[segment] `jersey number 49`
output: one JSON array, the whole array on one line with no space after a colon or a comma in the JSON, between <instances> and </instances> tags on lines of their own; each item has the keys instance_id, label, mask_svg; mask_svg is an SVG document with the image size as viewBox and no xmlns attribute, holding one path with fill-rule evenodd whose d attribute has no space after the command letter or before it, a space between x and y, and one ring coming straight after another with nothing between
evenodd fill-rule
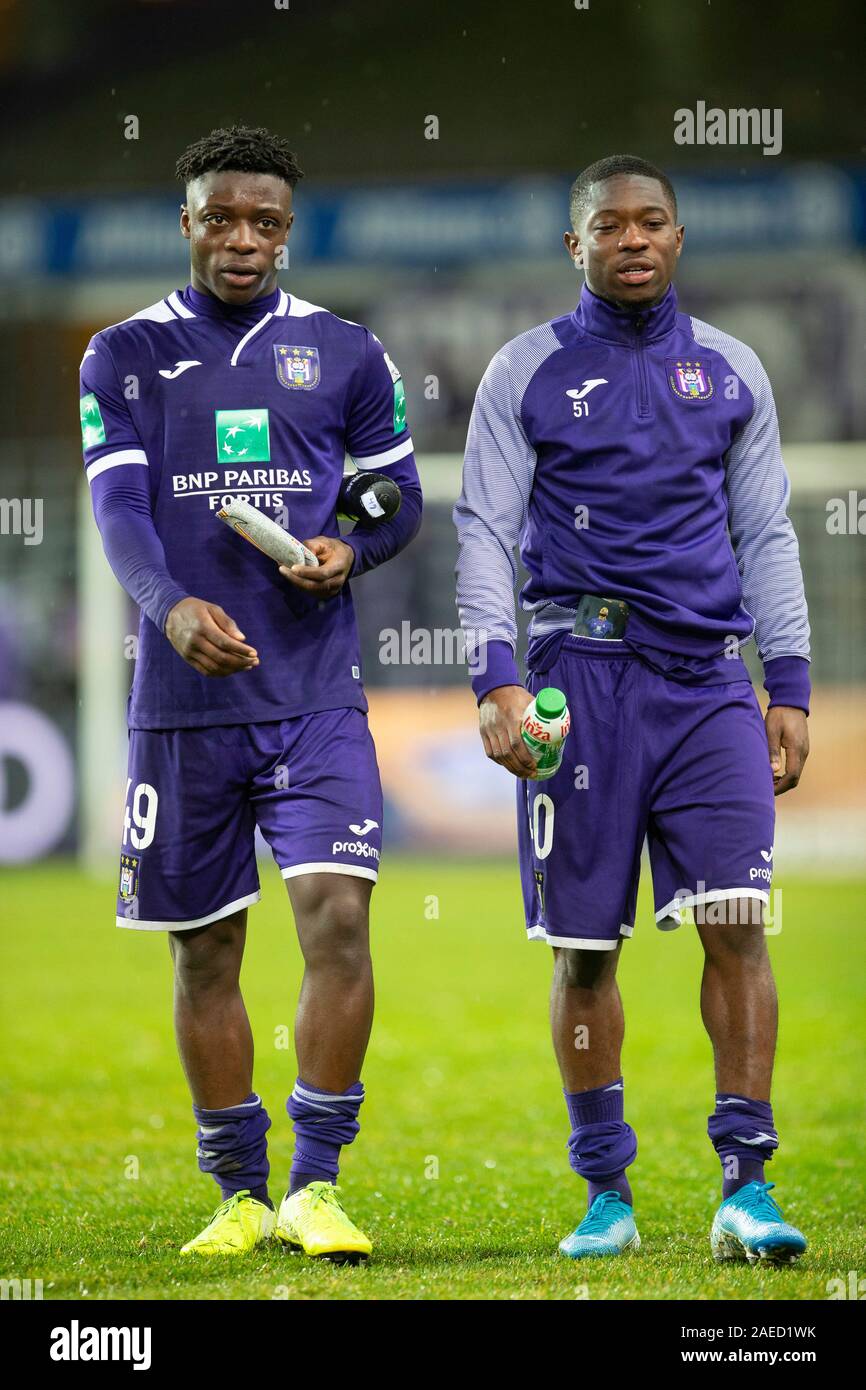
<instances>
[{"instance_id":1,"label":"jersey number 49","mask_svg":"<svg viewBox=\"0 0 866 1390\"><path fill-rule=\"evenodd\" d=\"M123 845L126 846L128 839L136 850L143 850L151 844L154 838L159 796L153 786L143 782L136 786L130 801L131 778L127 780L126 801L123 826Z\"/></svg>"}]
</instances>

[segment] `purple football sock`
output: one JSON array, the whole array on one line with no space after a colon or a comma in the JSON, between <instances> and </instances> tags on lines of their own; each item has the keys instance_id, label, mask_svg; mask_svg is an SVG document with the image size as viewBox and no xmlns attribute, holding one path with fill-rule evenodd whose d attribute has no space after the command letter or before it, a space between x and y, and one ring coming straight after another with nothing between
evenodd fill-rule
<instances>
[{"instance_id":1,"label":"purple football sock","mask_svg":"<svg viewBox=\"0 0 866 1390\"><path fill-rule=\"evenodd\" d=\"M739 1172L736 1178L723 1176L722 1196L724 1200L732 1195L742 1187L752 1182L764 1183L765 1179L764 1163L760 1161L740 1158L739 1163Z\"/></svg>"},{"instance_id":2,"label":"purple football sock","mask_svg":"<svg viewBox=\"0 0 866 1390\"><path fill-rule=\"evenodd\" d=\"M256 1199L270 1205L267 1186L269 1170L266 1134L271 1122L258 1095L251 1093L241 1104L220 1109L209 1109L193 1105L193 1114L199 1125L197 1133L197 1157L201 1171L212 1175L219 1185L224 1200L245 1189Z\"/></svg>"},{"instance_id":3,"label":"purple football sock","mask_svg":"<svg viewBox=\"0 0 866 1390\"><path fill-rule=\"evenodd\" d=\"M606 1191L616 1190L627 1204L633 1205L633 1197L629 1182L625 1174L613 1179L603 1182L589 1181L588 1186L588 1207L590 1207L597 1196Z\"/></svg>"},{"instance_id":4,"label":"purple football sock","mask_svg":"<svg viewBox=\"0 0 866 1390\"><path fill-rule=\"evenodd\" d=\"M290 1195L311 1183L325 1181L335 1185L334 1181L331 1177L326 1177L322 1171L305 1171L296 1167L293 1163L291 1168L289 1186L286 1193Z\"/></svg>"},{"instance_id":5,"label":"purple football sock","mask_svg":"<svg viewBox=\"0 0 866 1390\"><path fill-rule=\"evenodd\" d=\"M603 1191L616 1190L629 1205L633 1204L632 1192L624 1170L633 1162L637 1152L637 1141L633 1130L624 1120L624 1098L623 1081L621 1077L616 1081L594 1089L572 1093L564 1092L572 1129L568 1144L570 1166L588 1181L588 1206Z\"/></svg>"},{"instance_id":6,"label":"purple football sock","mask_svg":"<svg viewBox=\"0 0 866 1390\"><path fill-rule=\"evenodd\" d=\"M298 1078L292 1093L286 1104L287 1111L293 1121L295 1144L288 1191L292 1193L314 1181L324 1181L335 1184L338 1176L341 1147L352 1142L360 1128L357 1116L364 1097L364 1087L359 1081L341 1093L332 1093L311 1085Z\"/></svg>"},{"instance_id":7,"label":"purple football sock","mask_svg":"<svg viewBox=\"0 0 866 1390\"><path fill-rule=\"evenodd\" d=\"M720 1158L723 1174L723 1199L726 1199L748 1183L764 1181L764 1164L771 1159L778 1144L778 1136L774 1126L771 1102L757 1100L733 1093L718 1093L716 1097L714 1114L708 1119L708 1134Z\"/></svg>"}]
</instances>

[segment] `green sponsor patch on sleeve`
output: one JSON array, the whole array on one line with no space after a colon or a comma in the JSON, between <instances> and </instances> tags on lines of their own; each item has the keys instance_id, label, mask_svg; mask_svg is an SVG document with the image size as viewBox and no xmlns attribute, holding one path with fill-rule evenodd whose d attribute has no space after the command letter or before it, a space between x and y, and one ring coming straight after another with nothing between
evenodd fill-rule
<instances>
[{"instance_id":1,"label":"green sponsor patch on sleeve","mask_svg":"<svg viewBox=\"0 0 866 1390\"><path fill-rule=\"evenodd\" d=\"M83 446L84 450L106 443L106 433L98 401L94 393L89 393L80 398L80 420Z\"/></svg>"},{"instance_id":2,"label":"green sponsor patch on sleeve","mask_svg":"<svg viewBox=\"0 0 866 1390\"><path fill-rule=\"evenodd\" d=\"M406 428L406 405L404 384L402 378L394 381L394 401L393 428L395 435Z\"/></svg>"}]
</instances>

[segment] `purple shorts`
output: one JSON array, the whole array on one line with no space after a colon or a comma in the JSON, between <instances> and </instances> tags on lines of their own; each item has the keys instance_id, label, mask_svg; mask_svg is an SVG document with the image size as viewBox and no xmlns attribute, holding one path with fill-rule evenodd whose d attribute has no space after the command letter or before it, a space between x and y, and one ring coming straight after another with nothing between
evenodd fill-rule
<instances>
[{"instance_id":1,"label":"purple shorts","mask_svg":"<svg viewBox=\"0 0 866 1390\"><path fill-rule=\"evenodd\" d=\"M547 685L564 690L573 719L561 768L550 780L517 782L520 869L528 935L557 946L604 950L633 933L642 846L646 837L653 882L656 923L662 930L681 925L683 908L736 896L769 901L774 827L773 787L764 723L755 693L748 679L713 686L685 685L657 674L619 642L567 637L553 666L527 683L533 693Z\"/></svg>"},{"instance_id":2,"label":"purple shorts","mask_svg":"<svg viewBox=\"0 0 866 1390\"><path fill-rule=\"evenodd\" d=\"M353 708L342 708L274 722L159 731L131 730L117 910L117 926L149 930L180 930L204 926L258 900L260 891L255 851L255 830L258 825L284 878L319 872L349 874L376 881L381 849L382 795L374 744L364 712Z\"/></svg>"}]
</instances>

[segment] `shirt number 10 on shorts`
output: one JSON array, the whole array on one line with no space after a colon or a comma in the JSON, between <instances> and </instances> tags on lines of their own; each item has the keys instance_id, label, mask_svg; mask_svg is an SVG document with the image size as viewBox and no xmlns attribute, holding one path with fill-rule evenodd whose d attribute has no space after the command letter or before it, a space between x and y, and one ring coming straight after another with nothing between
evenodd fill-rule
<instances>
[{"instance_id":1,"label":"shirt number 10 on shorts","mask_svg":"<svg viewBox=\"0 0 866 1390\"><path fill-rule=\"evenodd\" d=\"M143 850L151 844L154 838L158 804L158 796L156 790L148 783L141 783L136 786L130 802L131 779L127 780L126 803L124 814L122 845L126 847L128 839L136 850Z\"/></svg>"},{"instance_id":2,"label":"shirt number 10 on shorts","mask_svg":"<svg viewBox=\"0 0 866 1390\"><path fill-rule=\"evenodd\" d=\"M538 793L533 801L530 823L531 834L533 840L536 858L540 860L546 858L552 849L553 841L555 813L555 806L550 796L544 793ZM543 810L543 820L540 818Z\"/></svg>"}]
</instances>

